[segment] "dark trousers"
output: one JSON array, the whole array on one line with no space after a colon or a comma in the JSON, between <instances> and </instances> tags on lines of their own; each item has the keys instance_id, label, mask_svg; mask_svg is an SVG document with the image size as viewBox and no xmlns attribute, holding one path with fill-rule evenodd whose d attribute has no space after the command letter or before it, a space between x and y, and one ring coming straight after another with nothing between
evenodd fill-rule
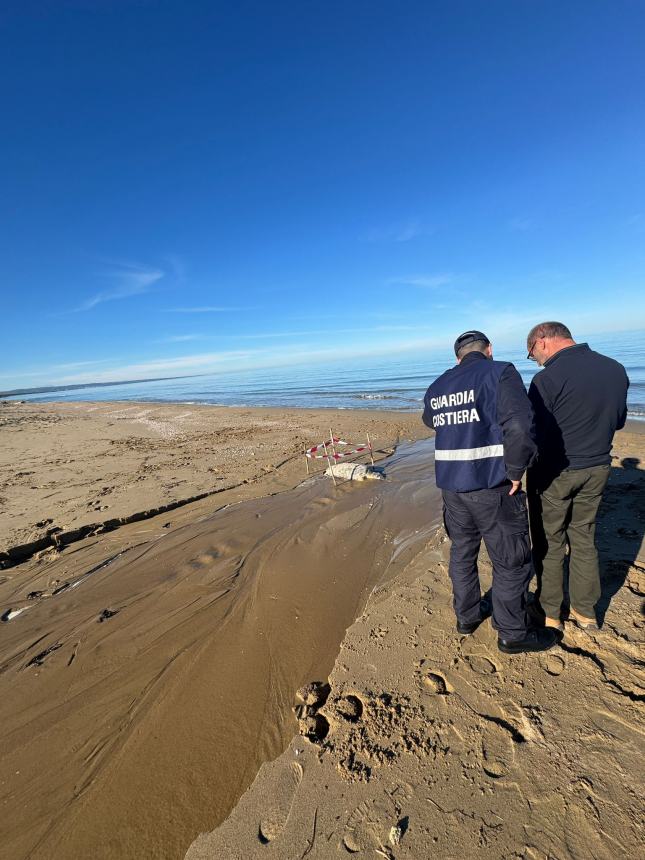
<instances>
[{"instance_id":1,"label":"dark trousers","mask_svg":"<svg viewBox=\"0 0 645 860\"><path fill-rule=\"evenodd\" d=\"M540 603L547 617L559 620L564 596L564 567L567 541L570 549L569 564L569 591L571 607L584 617L595 618L595 605L601 593L598 559L595 543L595 528L597 513L610 470L610 465L600 465L584 469L563 471L556 477L537 495L531 495L531 527L535 568L538 577Z\"/></svg>"},{"instance_id":2,"label":"dark trousers","mask_svg":"<svg viewBox=\"0 0 645 860\"><path fill-rule=\"evenodd\" d=\"M509 497L509 485L498 488L464 492L443 491L445 528L451 541L449 572L453 588L453 603L457 619L466 624L479 619L480 589L477 561L482 537L493 566L492 602L493 606L493 624L502 639L516 640L523 639L527 634L526 600L532 568L526 496L522 491Z\"/></svg>"}]
</instances>

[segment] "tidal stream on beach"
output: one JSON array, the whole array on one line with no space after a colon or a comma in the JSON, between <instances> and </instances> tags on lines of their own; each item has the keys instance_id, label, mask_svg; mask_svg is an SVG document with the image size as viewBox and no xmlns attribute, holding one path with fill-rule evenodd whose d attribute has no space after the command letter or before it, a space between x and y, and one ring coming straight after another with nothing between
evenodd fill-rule
<instances>
[{"instance_id":1,"label":"tidal stream on beach","mask_svg":"<svg viewBox=\"0 0 645 860\"><path fill-rule=\"evenodd\" d=\"M2 657L0 671L1 793L5 835L0 850L2 858L93 857L181 857L196 836L221 822L253 779L261 764L278 756L298 729L293 711L295 690L310 681L327 679L346 629L362 610L372 590L398 573L422 550L440 522L440 497L433 480L433 439L400 446L392 457L380 463L387 480L333 485L328 478L311 477L293 490L229 506L192 520L186 508L183 523L168 530L164 515L74 544L47 565L31 564L0 582Z\"/></svg>"}]
</instances>

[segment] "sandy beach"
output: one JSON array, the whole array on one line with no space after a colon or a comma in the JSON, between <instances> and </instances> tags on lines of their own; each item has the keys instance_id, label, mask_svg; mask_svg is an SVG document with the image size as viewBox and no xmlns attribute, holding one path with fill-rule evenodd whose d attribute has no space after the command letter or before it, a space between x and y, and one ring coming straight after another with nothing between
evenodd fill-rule
<instances>
[{"instance_id":1,"label":"sandy beach","mask_svg":"<svg viewBox=\"0 0 645 860\"><path fill-rule=\"evenodd\" d=\"M298 729L292 709L294 692L311 678L329 675L346 628L355 620L374 585L400 567L438 526L436 491L426 479L431 452L409 464L400 454L399 479L335 488L328 479L307 479L302 448L324 439L330 427L351 441L362 441L369 431L379 458L400 442L426 435L416 415L198 408L124 404L30 405L3 405L3 548L0 601L2 645L1 705L5 780L2 789L6 828L0 851L5 857L181 857L197 834L222 821L265 761L276 757Z\"/></svg>"},{"instance_id":2,"label":"sandy beach","mask_svg":"<svg viewBox=\"0 0 645 860\"><path fill-rule=\"evenodd\" d=\"M111 858L388 857L611 858L637 855L642 838L643 675L645 482L642 467L645 439L638 424L617 435L610 482L599 520L605 623L593 636L568 627L562 645L542 656L503 657L488 623L472 637L459 637L454 628L439 499L432 476L432 442L417 413L232 408L126 403L0 404L2 475L0 521L0 715L3 819L0 858ZM330 428L357 443L369 432L387 480L335 486L320 472L307 479L302 449L325 438Z\"/></svg>"},{"instance_id":3,"label":"sandy beach","mask_svg":"<svg viewBox=\"0 0 645 860\"><path fill-rule=\"evenodd\" d=\"M124 519L148 518L155 509L169 510L209 495L227 494L216 501L221 504L275 492L294 485L306 475L303 448L328 437L330 426L360 443L370 431L375 448L390 449L398 440L424 438L425 430L414 413L226 408L201 405L140 403L94 403L40 404L5 402L0 405L0 426L3 442L0 459L0 561L22 560L39 550L76 539L81 534L122 525ZM322 468L319 461L311 464L314 471Z\"/></svg>"}]
</instances>

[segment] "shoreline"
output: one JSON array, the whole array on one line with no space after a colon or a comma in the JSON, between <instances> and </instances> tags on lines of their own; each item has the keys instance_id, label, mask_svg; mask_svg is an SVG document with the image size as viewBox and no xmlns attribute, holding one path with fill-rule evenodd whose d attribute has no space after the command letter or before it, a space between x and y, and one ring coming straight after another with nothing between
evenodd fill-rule
<instances>
[{"instance_id":1,"label":"shoreline","mask_svg":"<svg viewBox=\"0 0 645 860\"><path fill-rule=\"evenodd\" d=\"M353 413L377 414L381 413L406 415L421 414L423 410L423 399L419 400L417 407L403 408L386 408L353 406L349 407L335 406L301 406L258 404L254 405L240 404L225 404L200 400L168 400L164 399L132 400L46 400L40 401L20 400L16 397L0 398L0 410L3 406L20 405L28 406L61 407L69 406L78 407L87 406L92 407L120 405L119 406L185 407L189 406L197 408L260 411L304 412ZM629 411L625 430L639 431L639 426L645 433L645 415L629 417ZM364 400L377 403L384 398L366 396Z\"/></svg>"}]
</instances>

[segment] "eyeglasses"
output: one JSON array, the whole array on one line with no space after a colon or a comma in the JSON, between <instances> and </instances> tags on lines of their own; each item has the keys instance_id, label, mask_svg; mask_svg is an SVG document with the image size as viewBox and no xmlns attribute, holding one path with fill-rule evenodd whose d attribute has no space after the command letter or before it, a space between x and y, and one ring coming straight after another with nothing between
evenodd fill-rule
<instances>
[{"instance_id":1,"label":"eyeglasses","mask_svg":"<svg viewBox=\"0 0 645 860\"><path fill-rule=\"evenodd\" d=\"M537 343L538 338L536 338L533 342L530 347L526 358L532 361L537 361L536 357L533 354L533 352Z\"/></svg>"}]
</instances>

